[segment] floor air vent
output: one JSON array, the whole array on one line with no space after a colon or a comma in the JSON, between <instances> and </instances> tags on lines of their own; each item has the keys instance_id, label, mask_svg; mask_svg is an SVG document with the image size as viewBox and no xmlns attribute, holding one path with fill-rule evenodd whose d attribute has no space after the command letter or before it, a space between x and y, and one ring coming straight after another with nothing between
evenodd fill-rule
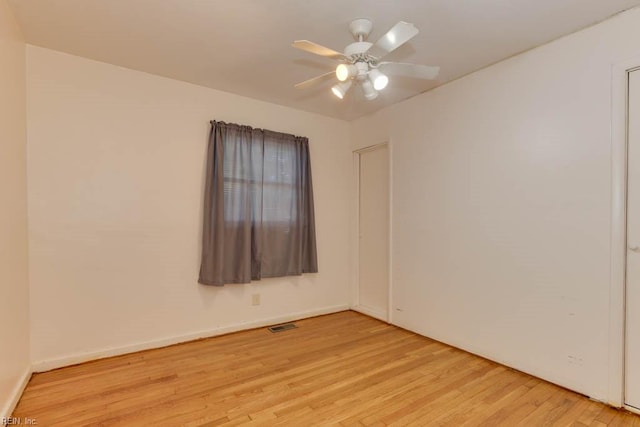
<instances>
[{"instance_id":1,"label":"floor air vent","mask_svg":"<svg viewBox=\"0 0 640 427\"><path fill-rule=\"evenodd\" d=\"M283 324L274 326L267 328L273 333L280 332L296 328L296 325L293 323L285 323L287 324Z\"/></svg>"}]
</instances>

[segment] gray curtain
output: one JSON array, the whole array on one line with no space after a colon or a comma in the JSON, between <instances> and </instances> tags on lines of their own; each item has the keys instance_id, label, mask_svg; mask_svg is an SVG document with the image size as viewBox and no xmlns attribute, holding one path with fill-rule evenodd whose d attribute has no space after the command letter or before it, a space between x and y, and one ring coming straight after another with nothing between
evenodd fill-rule
<instances>
[{"instance_id":1,"label":"gray curtain","mask_svg":"<svg viewBox=\"0 0 640 427\"><path fill-rule=\"evenodd\" d=\"M208 285L222 285L226 283L245 283L265 277L280 277L318 271L314 217L314 208L308 138L238 125L212 121L208 149L204 204L204 213L202 255L199 282Z\"/></svg>"}]
</instances>

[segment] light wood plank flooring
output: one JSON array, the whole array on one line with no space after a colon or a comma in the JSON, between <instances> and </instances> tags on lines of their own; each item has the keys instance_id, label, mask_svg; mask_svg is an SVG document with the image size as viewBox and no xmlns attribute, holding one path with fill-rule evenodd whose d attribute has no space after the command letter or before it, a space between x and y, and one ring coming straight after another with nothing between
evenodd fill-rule
<instances>
[{"instance_id":1,"label":"light wood plank flooring","mask_svg":"<svg viewBox=\"0 0 640 427\"><path fill-rule=\"evenodd\" d=\"M86 363L33 376L15 412L15 416L35 419L39 426L155 426L280 425L298 426L327 425L361 426L365 425L420 426L543 426L640 426L640 417L608 407L541 380L354 312L350 311L299 321L297 329L273 334L264 328Z\"/></svg>"}]
</instances>

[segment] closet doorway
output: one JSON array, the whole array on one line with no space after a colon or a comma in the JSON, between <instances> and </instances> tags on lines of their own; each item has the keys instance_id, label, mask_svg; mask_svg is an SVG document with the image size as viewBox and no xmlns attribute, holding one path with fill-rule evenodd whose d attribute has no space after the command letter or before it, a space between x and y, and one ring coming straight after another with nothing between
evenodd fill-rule
<instances>
[{"instance_id":1,"label":"closet doorway","mask_svg":"<svg viewBox=\"0 0 640 427\"><path fill-rule=\"evenodd\" d=\"M357 177L358 203L358 259L356 309L371 316L385 321L389 320L389 264L390 255L389 247L390 239L389 235L390 211L390 180L389 151L387 143L355 151L358 171Z\"/></svg>"},{"instance_id":2,"label":"closet doorway","mask_svg":"<svg viewBox=\"0 0 640 427\"><path fill-rule=\"evenodd\" d=\"M625 404L640 411L640 70L636 70L629 73L628 100L628 148L627 159L628 163L627 176L627 244L626 280L626 326L625 349Z\"/></svg>"}]
</instances>

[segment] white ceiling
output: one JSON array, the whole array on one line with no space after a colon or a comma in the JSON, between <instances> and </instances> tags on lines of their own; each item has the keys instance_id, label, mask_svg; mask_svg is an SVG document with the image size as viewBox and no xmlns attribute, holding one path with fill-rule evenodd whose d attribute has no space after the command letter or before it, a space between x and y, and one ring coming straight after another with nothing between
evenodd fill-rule
<instances>
[{"instance_id":1,"label":"white ceiling","mask_svg":"<svg viewBox=\"0 0 640 427\"><path fill-rule=\"evenodd\" d=\"M288 0L9 0L29 43L204 86L342 119L351 120L427 90L506 58L575 31L640 4L639 0ZM421 31L415 38L384 59L441 66L441 75L435 83L395 77L375 101L365 101L361 94L353 90L341 102L330 93L331 79L311 89L295 90L293 84L331 70L336 64L331 60L294 49L290 45L293 40L307 39L339 51L354 40L348 30L348 23L355 17L366 17L375 23L369 40L374 41L399 20L413 22Z\"/></svg>"}]
</instances>

